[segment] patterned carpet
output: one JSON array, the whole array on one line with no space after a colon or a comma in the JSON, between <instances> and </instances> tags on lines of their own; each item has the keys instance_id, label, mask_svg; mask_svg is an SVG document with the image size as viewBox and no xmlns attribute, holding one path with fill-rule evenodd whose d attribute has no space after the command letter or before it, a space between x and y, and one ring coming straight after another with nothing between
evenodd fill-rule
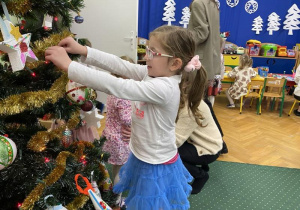
<instances>
[{"instance_id":1,"label":"patterned carpet","mask_svg":"<svg viewBox=\"0 0 300 210\"><path fill-rule=\"evenodd\" d=\"M209 173L210 177L203 189L199 194L190 196L191 210L227 210L277 210L281 209L285 210L290 209L300 209L300 169L294 169L277 167L265 166L217 161L209 165L210 169Z\"/></svg>"}]
</instances>

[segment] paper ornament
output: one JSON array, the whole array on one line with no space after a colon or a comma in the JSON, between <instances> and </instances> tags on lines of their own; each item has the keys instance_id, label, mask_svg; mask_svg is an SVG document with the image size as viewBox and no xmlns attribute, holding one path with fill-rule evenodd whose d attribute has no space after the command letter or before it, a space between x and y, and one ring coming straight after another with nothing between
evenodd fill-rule
<instances>
[{"instance_id":1,"label":"paper ornament","mask_svg":"<svg viewBox=\"0 0 300 210\"><path fill-rule=\"evenodd\" d=\"M17 149L15 144L12 140L7 137L0 135L0 170L1 170L5 168L11 164L15 159L17 154Z\"/></svg>"},{"instance_id":2,"label":"paper ornament","mask_svg":"<svg viewBox=\"0 0 300 210\"><path fill-rule=\"evenodd\" d=\"M100 185L100 186L102 190L102 191L106 192L112 190L112 185L113 185L111 180L110 177L109 173L106 167L104 162L102 160L99 165L99 167L101 171L104 175L104 178Z\"/></svg>"},{"instance_id":3,"label":"paper ornament","mask_svg":"<svg viewBox=\"0 0 300 210\"><path fill-rule=\"evenodd\" d=\"M233 7L237 6L237 5L239 2L239 0L226 0L227 5L231 7Z\"/></svg>"},{"instance_id":4,"label":"paper ornament","mask_svg":"<svg viewBox=\"0 0 300 210\"><path fill-rule=\"evenodd\" d=\"M74 103L78 105L83 105L86 101L97 98L96 91L81 84L75 82L71 80L69 80L66 86L66 94L70 100Z\"/></svg>"},{"instance_id":5,"label":"paper ornament","mask_svg":"<svg viewBox=\"0 0 300 210\"><path fill-rule=\"evenodd\" d=\"M46 210L68 210L60 204L58 205L53 206L49 206L47 203L47 199L51 197L54 198L54 196L53 195L49 195L45 197L44 200L46 204L47 208Z\"/></svg>"},{"instance_id":6,"label":"paper ornament","mask_svg":"<svg viewBox=\"0 0 300 210\"><path fill-rule=\"evenodd\" d=\"M183 28L187 28L189 22L190 16L191 15L189 7L186 7L182 9L182 14L183 16L181 18L182 21L178 22L183 25Z\"/></svg>"},{"instance_id":7,"label":"paper ornament","mask_svg":"<svg viewBox=\"0 0 300 210\"><path fill-rule=\"evenodd\" d=\"M220 7L220 1L219 0L215 0L215 1L217 5L219 9Z\"/></svg>"},{"instance_id":8,"label":"paper ornament","mask_svg":"<svg viewBox=\"0 0 300 210\"><path fill-rule=\"evenodd\" d=\"M104 116L99 114L98 113L98 109L96 108L91 111L87 112L80 110L80 117L86 122L87 126L88 127L95 126L93 127L100 128L101 124L100 125L100 120L104 118Z\"/></svg>"},{"instance_id":9,"label":"paper ornament","mask_svg":"<svg viewBox=\"0 0 300 210\"><path fill-rule=\"evenodd\" d=\"M249 0L251 1L246 2L245 7L246 12L249 12L247 13L251 14L257 11L258 7L258 3L254 0Z\"/></svg>"},{"instance_id":10,"label":"paper ornament","mask_svg":"<svg viewBox=\"0 0 300 210\"><path fill-rule=\"evenodd\" d=\"M268 16L268 22L269 20L267 31L269 31L269 35L273 35L273 31L277 31L279 30L279 26L282 25L278 22L282 19L278 18L281 16L279 16L274 12L272 13Z\"/></svg>"},{"instance_id":11,"label":"paper ornament","mask_svg":"<svg viewBox=\"0 0 300 210\"><path fill-rule=\"evenodd\" d=\"M252 25L253 26L252 30L257 32L256 33L256 34L260 34L260 31L262 31L263 23L263 19L259 16L255 18Z\"/></svg>"},{"instance_id":12,"label":"paper ornament","mask_svg":"<svg viewBox=\"0 0 300 210\"><path fill-rule=\"evenodd\" d=\"M19 31L19 27L15 27L11 22L7 20L3 21L3 20L0 16L0 26L4 41L0 43L0 50L4 52L8 53L10 64L11 62L12 70L15 71L23 70L25 66L26 60L30 62L36 61L38 60L34 53L31 49L30 46L31 34L29 33L22 35Z\"/></svg>"},{"instance_id":13,"label":"paper ornament","mask_svg":"<svg viewBox=\"0 0 300 210\"><path fill-rule=\"evenodd\" d=\"M299 17L300 19L300 11L296 4L293 4L289 10L288 9L288 14L286 15L286 19L283 24L284 24L283 29L288 30L288 35L293 35L293 30L299 30L300 28L299 26L300 22Z\"/></svg>"},{"instance_id":14,"label":"paper ornament","mask_svg":"<svg viewBox=\"0 0 300 210\"><path fill-rule=\"evenodd\" d=\"M166 4L165 2L166 7L165 5L164 10L165 12L163 14L164 18L163 16L162 20L168 22L168 25L171 25L171 22L176 20L175 17L175 13L176 7L175 9L176 2L175 4L174 0L167 0Z\"/></svg>"},{"instance_id":15,"label":"paper ornament","mask_svg":"<svg viewBox=\"0 0 300 210\"><path fill-rule=\"evenodd\" d=\"M52 29L53 16L51 16L47 14L44 16L43 25L41 25L45 28L46 27L48 29Z\"/></svg>"}]
</instances>

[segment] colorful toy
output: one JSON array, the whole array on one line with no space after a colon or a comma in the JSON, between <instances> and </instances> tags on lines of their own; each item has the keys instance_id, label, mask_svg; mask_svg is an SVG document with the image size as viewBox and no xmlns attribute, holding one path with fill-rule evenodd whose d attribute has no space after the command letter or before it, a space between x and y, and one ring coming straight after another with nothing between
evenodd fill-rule
<instances>
[{"instance_id":1,"label":"colorful toy","mask_svg":"<svg viewBox=\"0 0 300 210\"><path fill-rule=\"evenodd\" d=\"M290 57L295 57L295 50L291 49L288 49L287 52L287 56Z\"/></svg>"},{"instance_id":2,"label":"colorful toy","mask_svg":"<svg viewBox=\"0 0 300 210\"><path fill-rule=\"evenodd\" d=\"M261 46L261 42L257 40L248 40L246 44L246 48L249 55L252 56L258 56L260 51Z\"/></svg>"},{"instance_id":3,"label":"colorful toy","mask_svg":"<svg viewBox=\"0 0 300 210\"><path fill-rule=\"evenodd\" d=\"M238 47L237 50L237 54L239 54L240 55L245 53L245 49L242 47Z\"/></svg>"},{"instance_id":4,"label":"colorful toy","mask_svg":"<svg viewBox=\"0 0 300 210\"><path fill-rule=\"evenodd\" d=\"M267 77L268 76L269 68L268 66L259 66L261 67L257 67L258 71L258 74L263 77Z\"/></svg>"},{"instance_id":5,"label":"colorful toy","mask_svg":"<svg viewBox=\"0 0 300 210\"><path fill-rule=\"evenodd\" d=\"M265 44L261 46L261 50L260 54L263 56L266 56L275 57L277 49L277 45L273 44Z\"/></svg>"},{"instance_id":6,"label":"colorful toy","mask_svg":"<svg viewBox=\"0 0 300 210\"><path fill-rule=\"evenodd\" d=\"M277 51L277 56L280 57L286 57L287 55L287 46L278 46Z\"/></svg>"}]
</instances>

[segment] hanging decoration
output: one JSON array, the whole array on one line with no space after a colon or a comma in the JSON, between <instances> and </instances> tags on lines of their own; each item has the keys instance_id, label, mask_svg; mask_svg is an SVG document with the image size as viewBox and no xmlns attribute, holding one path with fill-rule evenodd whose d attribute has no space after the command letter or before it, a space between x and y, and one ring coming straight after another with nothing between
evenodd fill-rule
<instances>
[{"instance_id":1,"label":"hanging decoration","mask_svg":"<svg viewBox=\"0 0 300 210\"><path fill-rule=\"evenodd\" d=\"M27 59L31 62L36 61L38 60L34 53L31 49L29 45L30 44L31 34L29 33L22 35L19 30L19 27L14 26L10 20L9 14L5 4L4 2L1 2L6 18L6 20L3 20L1 16L0 19L0 25L1 31L3 38L4 41L0 43L0 50L4 52L8 53L10 64L11 62L12 70L15 71L23 70L25 66L26 60Z\"/></svg>"},{"instance_id":2,"label":"hanging decoration","mask_svg":"<svg viewBox=\"0 0 300 210\"><path fill-rule=\"evenodd\" d=\"M273 35L273 31L277 31L279 30L279 26L282 25L278 22L281 20L279 15L278 15L274 12L272 13L268 16L268 22L269 20L267 31L269 31L269 35Z\"/></svg>"},{"instance_id":3,"label":"hanging decoration","mask_svg":"<svg viewBox=\"0 0 300 210\"><path fill-rule=\"evenodd\" d=\"M231 7L234 7L238 5L239 1L240 0L226 0L227 5Z\"/></svg>"},{"instance_id":4,"label":"hanging decoration","mask_svg":"<svg viewBox=\"0 0 300 210\"><path fill-rule=\"evenodd\" d=\"M288 15L287 13L286 18L283 24L284 24L283 29L288 30L288 35L293 35L293 30L298 30L300 29L299 24L300 26L300 11L297 5L295 4L294 3L288 11Z\"/></svg>"},{"instance_id":5,"label":"hanging decoration","mask_svg":"<svg viewBox=\"0 0 300 210\"><path fill-rule=\"evenodd\" d=\"M220 7L220 1L219 0L215 0L215 1L217 5L219 9Z\"/></svg>"},{"instance_id":6,"label":"hanging decoration","mask_svg":"<svg viewBox=\"0 0 300 210\"><path fill-rule=\"evenodd\" d=\"M97 95L96 96L96 91L81 84L75 82L71 80L69 80L66 86L66 93L67 97L71 100L71 102L76 104L78 105L82 105L86 103L84 102L91 100L96 99Z\"/></svg>"},{"instance_id":7,"label":"hanging decoration","mask_svg":"<svg viewBox=\"0 0 300 210\"><path fill-rule=\"evenodd\" d=\"M79 11L77 11L77 16L74 18L76 23L80 24L83 23L84 19L82 16L81 17ZM71 2L72 1L68 1L74 10L75 12L75 9Z\"/></svg>"},{"instance_id":8,"label":"hanging decoration","mask_svg":"<svg viewBox=\"0 0 300 210\"><path fill-rule=\"evenodd\" d=\"M262 31L263 23L263 19L259 16L255 18L252 25L253 26L252 30L257 32L256 33L256 34L260 34L260 31Z\"/></svg>"},{"instance_id":9,"label":"hanging decoration","mask_svg":"<svg viewBox=\"0 0 300 210\"><path fill-rule=\"evenodd\" d=\"M251 14L257 11L258 7L258 5L257 1L253 0L249 0L245 5L245 9L247 13L248 12L250 14Z\"/></svg>"},{"instance_id":10,"label":"hanging decoration","mask_svg":"<svg viewBox=\"0 0 300 210\"><path fill-rule=\"evenodd\" d=\"M101 124L100 125L100 120L104 118L105 117L99 114L98 113L98 109L96 108L92 110L87 112L80 110L80 115L81 119L82 119L87 123L87 127L89 127L93 126L97 128L100 128Z\"/></svg>"},{"instance_id":11,"label":"hanging decoration","mask_svg":"<svg viewBox=\"0 0 300 210\"><path fill-rule=\"evenodd\" d=\"M168 25L171 25L171 22L176 21L175 17L175 13L176 7L175 9L176 2L175 4L174 0L167 0L166 4L165 2L166 7L165 5L164 10L165 12L163 14L164 18L163 16L162 20L168 22Z\"/></svg>"},{"instance_id":12,"label":"hanging decoration","mask_svg":"<svg viewBox=\"0 0 300 210\"><path fill-rule=\"evenodd\" d=\"M17 149L15 144L12 140L5 136L0 135L0 170L4 169L5 168L11 164L15 159L17 154Z\"/></svg>"},{"instance_id":13,"label":"hanging decoration","mask_svg":"<svg viewBox=\"0 0 300 210\"><path fill-rule=\"evenodd\" d=\"M51 16L47 14L44 16L43 25L41 26L43 26L45 30L51 30L52 28L53 16Z\"/></svg>"},{"instance_id":14,"label":"hanging decoration","mask_svg":"<svg viewBox=\"0 0 300 210\"><path fill-rule=\"evenodd\" d=\"M67 126L63 132L62 137L62 143L65 148L69 147L71 145L72 141L72 132Z\"/></svg>"},{"instance_id":15,"label":"hanging decoration","mask_svg":"<svg viewBox=\"0 0 300 210\"><path fill-rule=\"evenodd\" d=\"M52 197L56 202L58 201L54 198L54 197L53 195L49 195L44 198L44 202L46 203L47 209L45 210L67 210L66 208L62 206L62 204L57 205L53 206L48 205L47 203L47 199Z\"/></svg>"},{"instance_id":16,"label":"hanging decoration","mask_svg":"<svg viewBox=\"0 0 300 210\"><path fill-rule=\"evenodd\" d=\"M182 25L183 25L183 28L187 28L189 22L190 16L191 15L189 7L186 7L182 9L182 14L183 16L181 18L182 21L178 22Z\"/></svg>"}]
</instances>

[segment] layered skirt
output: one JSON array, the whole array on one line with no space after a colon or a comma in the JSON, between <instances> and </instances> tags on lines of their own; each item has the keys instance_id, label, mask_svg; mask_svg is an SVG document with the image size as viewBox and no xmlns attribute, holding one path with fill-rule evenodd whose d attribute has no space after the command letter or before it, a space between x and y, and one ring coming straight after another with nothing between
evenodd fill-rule
<instances>
[{"instance_id":1,"label":"layered skirt","mask_svg":"<svg viewBox=\"0 0 300 210\"><path fill-rule=\"evenodd\" d=\"M189 173L183 164L179 156L176 162L171 164L152 164L146 163L138 159L131 153L127 161L120 171L120 181L114 186L113 191L116 193L120 193L128 190L128 197L124 200L128 210L181 210L186 210L190 208L188 198L191 192L192 188L188 183L192 181L193 177Z\"/></svg>"}]
</instances>

